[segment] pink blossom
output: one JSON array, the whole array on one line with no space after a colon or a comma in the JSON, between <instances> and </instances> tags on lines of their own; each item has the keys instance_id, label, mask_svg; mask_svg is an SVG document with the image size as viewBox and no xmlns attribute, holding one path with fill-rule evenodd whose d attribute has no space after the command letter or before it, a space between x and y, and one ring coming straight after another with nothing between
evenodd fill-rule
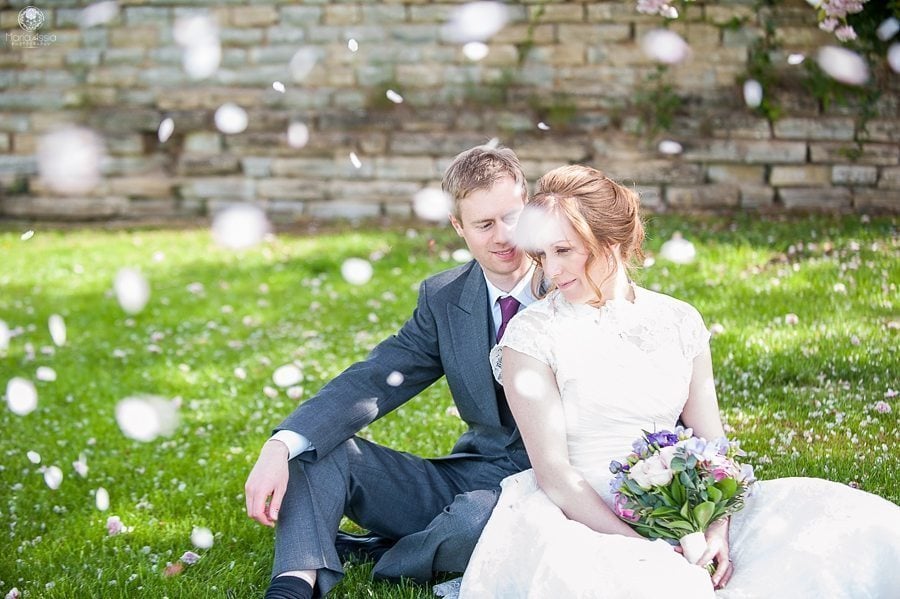
<instances>
[{"instance_id":1,"label":"pink blossom","mask_svg":"<svg viewBox=\"0 0 900 599\"><path fill-rule=\"evenodd\" d=\"M819 23L819 28L827 32L833 32L838 27L839 23L836 18L826 18Z\"/></svg>"},{"instance_id":2,"label":"pink blossom","mask_svg":"<svg viewBox=\"0 0 900 599\"><path fill-rule=\"evenodd\" d=\"M107 521L106 527L108 532L108 536L114 536L119 534L124 531L124 526L118 516L110 516Z\"/></svg>"},{"instance_id":3,"label":"pink blossom","mask_svg":"<svg viewBox=\"0 0 900 599\"><path fill-rule=\"evenodd\" d=\"M874 404L874 408L877 412L882 413L890 413L892 410L891 405L884 401L879 401Z\"/></svg>"},{"instance_id":4,"label":"pink blossom","mask_svg":"<svg viewBox=\"0 0 900 599\"><path fill-rule=\"evenodd\" d=\"M848 25L843 26L839 27L835 30L835 35L837 39L844 42L857 39L856 33L852 26Z\"/></svg>"},{"instance_id":5,"label":"pink blossom","mask_svg":"<svg viewBox=\"0 0 900 599\"><path fill-rule=\"evenodd\" d=\"M623 496L618 496L614 504L615 511L619 517L632 521L638 521L638 518L634 510L630 509L624 507L627 499Z\"/></svg>"}]
</instances>

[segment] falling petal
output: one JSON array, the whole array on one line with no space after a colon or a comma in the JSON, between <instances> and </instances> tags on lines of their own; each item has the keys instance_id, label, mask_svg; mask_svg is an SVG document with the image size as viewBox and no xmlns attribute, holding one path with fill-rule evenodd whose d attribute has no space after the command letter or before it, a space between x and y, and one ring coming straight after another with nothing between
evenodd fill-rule
<instances>
[{"instance_id":1,"label":"falling petal","mask_svg":"<svg viewBox=\"0 0 900 599\"><path fill-rule=\"evenodd\" d=\"M13 377L8 383L6 393L6 397L9 408L12 412L20 416L24 416L30 413L36 409L38 400L36 388L31 381L18 377Z\"/></svg>"},{"instance_id":2,"label":"falling petal","mask_svg":"<svg viewBox=\"0 0 900 599\"><path fill-rule=\"evenodd\" d=\"M799 318L796 314L792 313L788 313L784 318L785 324L793 326L799 324Z\"/></svg>"},{"instance_id":3,"label":"falling petal","mask_svg":"<svg viewBox=\"0 0 900 599\"><path fill-rule=\"evenodd\" d=\"M546 210L535 206L526 205L519 217L513 236L513 240L516 246L526 250L536 250L545 246L558 238L550 239L559 232L559 224L557 219L550 218Z\"/></svg>"},{"instance_id":4,"label":"falling petal","mask_svg":"<svg viewBox=\"0 0 900 599\"><path fill-rule=\"evenodd\" d=\"M369 282L373 274L373 268L369 262L360 258L349 258L343 262L341 269L341 273L344 279L349 283L355 285L363 285Z\"/></svg>"},{"instance_id":5,"label":"falling petal","mask_svg":"<svg viewBox=\"0 0 900 599\"><path fill-rule=\"evenodd\" d=\"M306 124L300 122L296 122L289 125L287 134L288 138L288 143L291 147L298 148L304 147L309 142L309 130Z\"/></svg>"},{"instance_id":6,"label":"falling petal","mask_svg":"<svg viewBox=\"0 0 900 599\"><path fill-rule=\"evenodd\" d=\"M303 387L299 386L292 386L287 388L286 394L290 399L295 400L299 400L303 395Z\"/></svg>"},{"instance_id":7,"label":"falling petal","mask_svg":"<svg viewBox=\"0 0 900 599\"><path fill-rule=\"evenodd\" d=\"M399 93L389 88L386 92L386 96L390 101L394 103L399 104L403 102L403 97Z\"/></svg>"},{"instance_id":8,"label":"falling petal","mask_svg":"<svg viewBox=\"0 0 900 599\"><path fill-rule=\"evenodd\" d=\"M217 129L223 133L228 134L235 134L243 132L248 127L248 116L246 111L238 105L229 102L224 104L217 109L214 117Z\"/></svg>"},{"instance_id":9,"label":"falling petal","mask_svg":"<svg viewBox=\"0 0 900 599\"><path fill-rule=\"evenodd\" d=\"M310 47L304 47L296 52L290 61L289 66L292 76L296 83L305 79L317 64L319 58L317 49Z\"/></svg>"},{"instance_id":10,"label":"falling petal","mask_svg":"<svg viewBox=\"0 0 900 599\"><path fill-rule=\"evenodd\" d=\"M63 474L60 468L54 465L47 468L44 472L44 478L45 482L50 489L55 490L59 488L63 479Z\"/></svg>"},{"instance_id":11,"label":"falling petal","mask_svg":"<svg viewBox=\"0 0 900 599\"><path fill-rule=\"evenodd\" d=\"M887 55L888 62L892 70L897 73L900 73L900 43L894 43L889 47Z\"/></svg>"},{"instance_id":12,"label":"falling petal","mask_svg":"<svg viewBox=\"0 0 900 599\"><path fill-rule=\"evenodd\" d=\"M34 236L34 231L32 230L28 230L22 234L20 238L22 241L26 241L30 239Z\"/></svg>"},{"instance_id":13,"label":"falling petal","mask_svg":"<svg viewBox=\"0 0 900 599\"><path fill-rule=\"evenodd\" d=\"M846 294L847 290L845 284L838 282L833 285L833 290L835 293Z\"/></svg>"},{"instance_id":14,"label":"falling petal","mask_svg":"<svg viewBox=\"0 0 900 599\"><path fill-rule=\"evenodd\" d=\"M303 375L301 369L293 364L287 364L277 368L272 375L272 379L275 384L280 387L290 387L303 381Z\"/></svg>"},{"instance_id":15,"label":"falling petal","mask_svg":"<svg viewBox=\"0 0 900 599\"><path fill-rule=\"evenodd\" d=\"M244 368L240 367L236 367L233 372L236 378L237 378L241 380L246 380L247 376L246 370Z\"/></svg>"},{"instance_id":16,"label":"falling petal","mask_svg":"<svg viewBox=\"0 0 900 599\"><path fill-rule=\"evenodd\" d=\"M278 81L274 81L276 82L273 82L272 86L274 90L281 93L285 93L285 86L282 82Z\"/></svg>"},{"instance_id":17,"label":"falling petal","mask_svg":"<svg viewBox=\"0 0 900 599\"><path fill-rule=\"evenodd\" d=\"M175 23L173 33L176 41L183 50L182 60L185 71L194 79L202 79L213 75L217 70L221 60L221 46L219 40L217 25L213 19L206 15L199 15L195 14L178 18Z\"/></svg>"},{"instance_id":18,"label":"falling petal","mask_svg":"<svg viewBox=\"0 0 900 599\"><path fill-rule=\"evenodd\" d=\"M355 152L351 152L349 156L350 160L352 164L356 169L360 169L362 165L361 161Z\"/></svg>"},{"instance_id":19,"label":"falling petal","mask_svg":"<svg viewBox=\"0 0 900 599\"><path fill-rule=\"evenodd\" d=\"M709 331L712 336L716 336L720 335L726 331L723 325L719 323L714 323L710 326Z\"/></svg>"},{"instance_id":20,"label":"falling petal","mask_svg":"<svg viewBox=\"0 0 900 599\"><path fill-rule=\"evenodd\" d=\"M791 53L787 58L788 64L794 66L798 65L804 62L805 58L804 54L796 53Z\"/></svg>"},{"instance_id":21,"label":"falling petal","mask_svg":"<svg viewBox=\"0 0 900 599\"><path fill-rule=\"evenodd\" d=\"M41 461L41 457L39 453L35 451L28 451L26 455L29 461L33 464L39 464Z\"/></svg>"},{"instance_id":22,"label":"falling petal","mask_svg":"<svg viewBox=\"0 0 900 599\"><path fill-rule=\"evenodd\" d=\"M696 251L694 245L689 241L683 238L680 232L674 232L671 239L663 243L660 249L660 256L676 264L687 264L692 262L696 257Z\"/></svg>"},{"instance_id":23,"label":"falling petal","mask_svg":"<svg viewBox=\"0 0 900 599\"><path fill-rule=\"evenodd\" d=\"M464 44L463 49L463 53L470 61L477 62L485 58L489 52L489 47L483 42L474 41Z\"/></svg>"},{"instance_id":24,"label":"falling petal","mask_svg":"<svg viewBox=\"0 0 900 599\"><path fill-rule=\"evenodd\" d=\"M647 32L644 36L641 43L643 51L646 55L654 60L667 64L675 64L684 61L690 53L690 48L683 38L676 32L664 29L658 29Z\"/></svg>"},{"instance_id":25,"label":"falling petal","mask_svg":"<svg viewBox=\"0 0 900 599\"><path fill-rule=\"evenodd\" d=\"M46 366L42 366L37 369L36 374L37 380L44 382L52 382L57 379L57 375L54 369Z\"/></svg>"},{"instance_id":26,"label":"falling petal","mask_svg":"<svg viewBox=\"0 0 900 599\"><path fill-rule=\"evenodd\" d=\"M209 549L214 544L214 538L212 532L207 528L199 527L195 527L191 534L191 541L194 546L200 549Z\"/></svg>"},{"instance_id":27,"label":"falling petal","mask_svg":"<svg viewBox=\"0 0 900 599\"><path fill-rule=\"evenodd\" d=\"M123 399L118 402L115 408L115 415L117 423L125 436L138 441L148 442L153 440L158 436L171 434L178 425L178 416L176 403L157 396L136 396Z\"/></svg>"},{"instance_id":28,"label":"falling petal","mask_svg":"<svg viewBox=\"0 0 900 599\"><path fill-rule=\"evenodd\" d=\"M125 312L129 314L136 314L142 310L146 305L150 296L150 288L148 283L140 271L130 268L122 268L117 272L114 283L114 288L117 299L120 305Z\"/></svg>"},{"instance_id":29,"label":"falling petal","mask_svg":"<svg viewBox=\"0 0 900 599\"><path fill-rule=\"evenodd\" d=\"M886 42L895 36L900 30L900 20L894 17L889 17L880 24L877 30L877 35L880 40Z\"/></svg>"},{"instance_id":30,"label":"falling petal","mask_svg":"<svg viewBox=\"0 0 900 599\"><path fill-rule=\"evenodd\" d=\"M763 95L763 89L761 84L757 81L753 79L748 79L743 86L743 94L746 105L751 108L756 108L762 103Z\"/></svg>"},{"instance_id":31,"label":"falling petal","mask_svg":"<svg viewBox=\"0 0 900 599\"><path fill-rule=\"evenodd\" d=\"M259 244L271 230L271 225L264 211L258 206L251 204L239 204L227 208L214 216L212 224L212 234L215 241L220 246L235 250L242 250Z\"/></svg>"},{"instance_id":32,"label":"falling petal","mask_svg":"<svg viewBox=\"0 0 900 599\"><path fill-rule=\"evenodd\" d=\"M96 492L95 498L95 502L97 509L101 511L105 511L109 508L109 504L110 504L108 491L104 487L99 487Z\"/></svg>"},{"instance_id":33,"label":"falling petal","mask_svg":"<svg viewBox=\"0 0 900 599\"><path fill-rule=\"evenodd\" d=\"M86 457L83 453L79 455L78 460L74 461L72 465L77 474L83 478L87 475L89 468L86 461Z\"/></svg>"},{"instance_id":34,"label":"falling petal","mask_svg":"<svg viewBox=\"0 0 900 599\"><path fill-rule=\"evenodd\" d=\"M358 51L359 47L359 45L356 39L350 38L347 45L349 50L354 53Z\"/></svg>"},{"instance_id":35,"label":"falling petal","mask_svg":"<svg viewBox=\"0 0 900 599\"><path fill-rule=\"evenodd\" d=\"M116 2L112 0L106 0L90 5L82 10L80 16L80 27L87 28L107 23L115 18L118 13L118 6Z\"/></svg>"},{"instance_id":36,"label":"falling petal","mask_svg":"<svg viewBox=\"0 0 900 599\"><path fill-rule=\"evenodd\" d=\"M675 155L680 154L683 150L683 146L676 141L672 140L662 140L658 145L658 149L660 153L670 155Z\"/></svg>"},{"instance_id":37,"label":"falling petal","mask_svg":"<svg viewBox=\"0 0 900 599\"><path fill-rule=\"evenodd\" d=\"M490 149L496 149L499 145L500 141L498 137L494 137L484 144L484 147Z\"/></svg>"},{"instance_id":38,"label":"falling petal","mask_svg":"<svg viewBox=\"0 0 900 599\"><path fill-rule=\"evenodd\" d=\"M472 255L467 249L461 248L460 249L454 250L451 256L454 261L458 263L464 263L468 262L472 259Z\"/></svg>"},{"instance_id":39,"label":"falling petal","mask_svg":"<svg viewBox=\"0 0 900 599\"><path fill-rule=\"evenodd\" d=\"M161 143L165 143L171 136L174 131L174 120L169 117L162 120L158 128L158 138Z\"/></svg>"},{"instance_id":40,"label":"falling petal","mask_svg":"<svg viewBox=\"0 0 900 599\"><path fill-rule=\"evenodd\" d=\"M398 371L393 371L387 377L386 381L389 386L396 387L400 386L405 380L403 374Z\"/></svg>"},{"instance_id":41,"label":"falling petal","mask_svg":"<svg viewBox=\"0 0 900 599\"><path fill-rule=\"evenodd\" d=\"M67 128L43 135L38 144L37 154L38 168L41 179L47 186L59 193L74 194L86 193L95 187L100 181L100 166L105 154L104 144L96 134L89 130L81 128Z\"/></svg>"},{"instance_id":42,"label":"falling petal","mask_svg":"<svg viewBox=\"0 0 900 599\"><path fill-rule=\"evenodd\" d=\"M427 221L440 222L444 221L452 210L452 198L442 190L437 188L423 188L414 194L412 204L413 210L417 217Z\"/></svg>"},{"instance_id":43,"label":"falling petal","mask_svg":"<svg viewBox=\"0 0 900 599\"><path fill-rule=\"evenodd\" d=\"M643 267L646 268L652 267L656 262L655 258L652 257L652 256L648 256L644 259L643 263Z\"/></svg>"},{"instance_id":44,"label":"falling petal","mask_svg":"<svg viewBox=\"0 0 900 599\"><path fill-rule=\"evenodd\" d=\"M118 516L109 516L106 525L108 536L115 536L125 531L125 527Z\"/></svg>"},{"instance_id":45,"label":"falling petal","mask_svg":"<svg viewBox=\"0 0 900 599\"><path fill-rule=\"evenodd\" d=\"M537 128L543 131L545 131L550 130L550 126L545 123L545 122L542 121L537 123Z\"/></svg>"},{"instance_id":46,"label":"falling petal","mask_svg":"<svg viewBox=\"0 0 900 599\"><path fill-rule=\"evenodd\" d=\"M850 85L862 85L869 80L869 69L864 59L858 54L848 49L835 46L826 46L819 49L817 56L817 61L820 67L831 77L843 83Z\"/></svg>"},{"instance_id":47,"label":"falling petal","mask_svg":"<svg viewBox=\"0 0 900 599\"><path fill-rule=\"evenodd\" d=\"M66 327L64 319L59 314L54 314L49 317L48 326L51 337L56 345L62 347L66 342Z\"/></svg>"},{"instance_id":48,"label":"falling petal","mask_svg":"<svg viewBox=\"0 0 900 599\"><path fill-rule=\"evenodd\" d=\"M270 386L265 386L263 390L264 394L270 399L274 399L278 396L278 390Z\"/></svg>"},{"instance_id":49,"label":"falling petal","mask_svg":"<svg viewBox=\"0 0 900 599\"><path fill-rule=\"evenodd\" d=\"M468 2L454 9L451 13L449 22L444 26L444 33L450 41L462 43L487 40L504 26L508 19L507 8L503 3L487 1Z\"/></svg>"},{"instance_id":50,"label":"falling petal","mask_svg":"<svg viewBox=\"0 0 900 599\"><path fill-rule=\"evenodd\" d=\"M0 320L0 352L4 352L8 349L11 336L9 328L5 321Z\"/></svg>"}]
</instances>

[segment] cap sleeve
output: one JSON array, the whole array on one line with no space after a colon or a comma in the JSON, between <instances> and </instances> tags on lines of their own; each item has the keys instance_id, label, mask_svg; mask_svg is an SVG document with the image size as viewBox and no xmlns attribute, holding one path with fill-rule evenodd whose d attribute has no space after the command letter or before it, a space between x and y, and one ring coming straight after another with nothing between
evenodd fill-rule
<instances>
[{"instance_id":1,"label":"cap sleeve","mask_svg":"<svg viewBox=\"0 0 900 599\"><path fill-rule=\"evenodd\" d=\"M686 358L692 360L698 356L702 351L708 347L711 335L709 331L706 327L700 314L694 307L684 303L684 313L681 320L680 333L683 351Z\"/></svg>"},{"instance_id":2,"label":"cap sleeve","mask_svg":"<svg viewBox=\"0 0 900 599\"><path fill-rule=\"evenodd\" d=\"M550 339L550 320L542 302L531 306L520 312L510 321L500 342L491 349L490 358L492 368L495 379L502 384L502 348L508 347L543 362L553 368L553 364Z\"/></svg>"}]
</instances>

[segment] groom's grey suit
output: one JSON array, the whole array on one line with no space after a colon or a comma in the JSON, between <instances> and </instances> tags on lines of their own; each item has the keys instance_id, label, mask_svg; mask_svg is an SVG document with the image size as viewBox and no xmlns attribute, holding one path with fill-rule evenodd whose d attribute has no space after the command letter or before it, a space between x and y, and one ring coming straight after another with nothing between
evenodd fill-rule
<instances>
[{"instance_id":1,"label":"groom's grey suit","mask_svg":"<svg viewBox=\"0 0 900 599\"><path fill-rule=\"evenodd\" d=\"M300 406L276 428L296 431L311 441L311 449L289 461L289 482L278 520L273 576L289 570L318 570L317 588L324 595L340 580L344 570L333 545L342 514L375 533L398 541L374 566L375 577L429 579L434 571L463 571L498 495L500 480L530 466L519 434L497 407L503 389L495 385L488 358L495 335L482 268L474 261L433 276L421 283L416 311L397 333L379 344L364 361L354 364ZM468 429L457 441L450 456L428 460L384 447L355 436L362 428L411 399L442 376L446 376L453 399ZM403 382L395 387L387 382L394 371L403 374Z\"/></svg>"}]
</instances>

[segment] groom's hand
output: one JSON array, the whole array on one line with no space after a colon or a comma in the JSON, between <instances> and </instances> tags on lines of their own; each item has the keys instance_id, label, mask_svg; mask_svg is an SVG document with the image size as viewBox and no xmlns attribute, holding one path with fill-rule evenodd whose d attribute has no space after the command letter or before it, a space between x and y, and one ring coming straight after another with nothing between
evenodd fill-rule
<instances>
[{"instance_id":1,"label":"groom's hand","mask_svg":"<svg viewBox=\"0 0 900 599\"><path fill-rule=\"evenodd\" d=\"M247 513L249 517L264 525L273 527L277 519L283 497L285 493L289 476L288 463L289 452L287 447L283 442L271 439L264 444L256 463L251 471L245 484L245 494Z\"/></svg>"}]
</instances>

